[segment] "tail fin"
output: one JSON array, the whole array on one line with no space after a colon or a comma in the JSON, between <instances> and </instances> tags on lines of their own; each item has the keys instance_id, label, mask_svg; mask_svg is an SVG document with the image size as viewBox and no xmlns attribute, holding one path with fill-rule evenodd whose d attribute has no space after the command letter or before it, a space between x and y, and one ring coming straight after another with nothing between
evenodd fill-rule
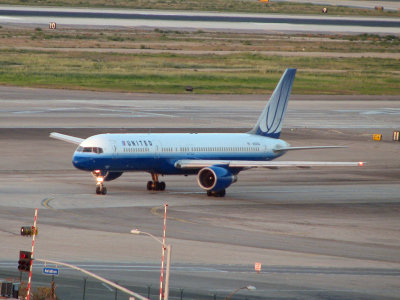
<instances>
[{"instance_id":1,"label":"tail fin","mask_svg":"<svg viewBox=\"0 0 400 300\"><path fill-rule=\"evenodd\" d=\"M249 133L274 138L279 138L288 102L296 72L296 69L286 69L274 91L266 105L255 126Z\"/></svg>"}]
</instances>

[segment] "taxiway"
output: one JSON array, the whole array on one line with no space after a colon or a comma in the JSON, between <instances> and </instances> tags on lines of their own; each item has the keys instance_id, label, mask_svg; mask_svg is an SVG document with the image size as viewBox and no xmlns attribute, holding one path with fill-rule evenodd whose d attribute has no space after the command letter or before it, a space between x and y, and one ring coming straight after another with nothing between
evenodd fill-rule
<instances>
[{"instance_id":1,"label":"taxiway","mask_svg":"<svg viewBox=\"0 0 400 300\"><path fill-rule=\"evenodd\" d=\"M365 168L270 170L250 170L239 173L239 180L228 189L226 198L208 198L196 183L195 177L168 176L163 179L167 184L166 192L148 192L144 186L150 175L139 173L125 174L120 178L107 184L109 192L106 196L94 195L95 183L89 174L74 169L70 161L75 145L49 139L48 134L53 131L84 137L101 132L171 132L218 131L241 132L251 129L265 103L267 96L223 96L119 94L1 87L0 138L2 161L0 168L0 277L19 277L16 268L19 250L30 250L31 239L19 236L19 227L32 224L34 207L39 207L39 233L36 246L36 257L76 263L145 295L151 285L151 296L156 299L159 277L160 246L147 236L132 236L129 232L133 227L160 236L162 232L162 206L168 202L167 243L172 244L171 299L180 299L181 288L186 299L221 299L240 286L251 284L257 287L256 291L241 292L235 299L288 299L321 299L331 298L398 299L400 267L399 250L400 172L399 143L391 141L392 130L399 127L400 102L394 97L383 98L323 97L294 96L289 105L282 137L293 145L348 145L347 149L289 153L281 159L288 160L368 161ZM56 280L61 299L81 298L84 276L63 268ZM85 299L111 299L115 292L97 282L90 281ZM35 264L33 281L36 286L51 281L41 275L41 264ZM383 142L372 142L371 133L384 133ZM259 275L254 270L254 262L261 262L263 266ZM118 299L129 299L119 292Z\"/></svg>"}]
</instances>

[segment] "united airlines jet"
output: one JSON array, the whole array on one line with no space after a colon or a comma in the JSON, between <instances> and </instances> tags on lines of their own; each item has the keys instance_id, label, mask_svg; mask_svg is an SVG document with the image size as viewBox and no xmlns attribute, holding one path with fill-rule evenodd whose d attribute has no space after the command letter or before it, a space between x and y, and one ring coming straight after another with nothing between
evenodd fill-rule
<instances>
[{"instance_id":1,"label":"united airlines jet","mask_svg":"<svg viewBox=\"0 0 400 300\"><path fill-rule=\"evenodd\" d=\"M266 168L327 166L362 166L364 162L322 162L272 161L289 151L296 150L331 148L338 146L291 147L287 142L279 139L286 110L295 75L297 69L287 69L284 73L254 127L249 133L217 133L187 134L177 133L155 134L100 134L83 139L58 133L51 133L50 137L79 145L73 155L72 162L75 167L81 170L91 172L97 181L96 193L104 195L107 191L104 182L116 179L126 172L144 171L151 174L152 180L147 182L147 190L163 191L166 187L165 182L159 181L159 175L197 175L197 181L200 187L206 191L208 196L224 197L227 188L236 181L239 172L252 168Z\"/></svg>"}]
</instances>

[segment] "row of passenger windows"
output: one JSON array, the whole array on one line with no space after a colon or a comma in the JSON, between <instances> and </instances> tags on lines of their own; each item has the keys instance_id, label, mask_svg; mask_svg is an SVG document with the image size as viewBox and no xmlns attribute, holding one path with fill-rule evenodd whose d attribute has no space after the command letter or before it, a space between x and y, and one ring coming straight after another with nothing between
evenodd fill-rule
<instances>
[{"instance_id":1,"label":"row of passenger windows","mask_svg":"<svg viewBox=\"0 0 400 300\"><path fill-rule=\"evenodd\" d=\"M174 148L172 147L163 147L162 150L162 152L174 152Z\"/></svg>"},{"instance_id":2,"label":"row of passenger windows","mask_svg":"<svg viewBox=\"0 0 400 300\"><path fill-rule=\"evenodd\" d=\"M259 147L193 147L191 148L192 150L190 151L199 152L254 152L259 151Z\"/></svg>"},{"instance_id":3,"label":"row of passenger windows","mask_svg":"<svg viewBox=\"0 0 400 300\"><path fill-rule=\"evenodd\" d=\"M79 146L76 151L78 152L82 152L95 153L99 154L103 153L103 149L99 147L85 147Z\"/></svg>"},{"instance_id":4,"label":"row of passenger windows","mask_svg":"<svg viewBox=\"0 0 400 300\"><path fill-rule=\"evenodd\" d=\"M260 147L181 147L177 148L169 147L162 147L162 152L192 152L256 152L260 151Z\"/></svg>"},{"instance_id":5,"label":"row of passenger windows","mask_svg":"<svg viewBox=\"0 0 400 300\"><path fill-rule=\"evenodd\" d=\"M131 153L135 152L133 153L144 152L149 152L149 148L123 148L123 152L127 153Z\"/></svg>"},{"instance_id":6,"label":"row of passenger windows","mask_svg":"<svg viewBox=\"0 0 400 300\"><path fill-rule=\"evenodd\" d=\"M171 147L163 147L161 152L178 152L178 148L180 153L181 152L237 152L258 152L260 147L181 147L177 148ZM99 147L85 147L79 146L76 151L79 152L95 153L99 154L103 153L103 149ZM135 152L149 152L149 148L128 148L124 147L122 151L128 153Z\"/></svg>"}]
</instances>

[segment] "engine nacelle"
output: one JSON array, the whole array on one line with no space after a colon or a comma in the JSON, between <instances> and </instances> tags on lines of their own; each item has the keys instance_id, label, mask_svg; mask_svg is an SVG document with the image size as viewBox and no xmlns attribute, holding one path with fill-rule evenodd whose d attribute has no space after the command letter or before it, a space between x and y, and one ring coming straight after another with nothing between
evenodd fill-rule
<instances>
[{"instance_id":1,"label":"engine nacelle","mask_svg":"<svg viewBox=\"0 0 400 300\"><path fill-rule=\"evenodd\" d=\"M93 171L92 174L94 177L103 176L105 182L106 181L111 181L116 179L120 177L123 173L124 172L110 172L108 171L104 173L99 170L95 170L97 171Z\"/></svg>"},{"instance_id":2,"label":"engine nacelle","mask_svg":"<svg viewBox=\"0 0 400 300\"><path fill-rule=\"evenodd\" d=\"M205 190L210 191L219 191L223 190L228 187L233 183L237 181L237 177L230 172L230 171L225 168L216 166L210 166L212 167L207 167L200 170L198 174L197 179L199 186Z\"/></svg>"}]
</instances>

